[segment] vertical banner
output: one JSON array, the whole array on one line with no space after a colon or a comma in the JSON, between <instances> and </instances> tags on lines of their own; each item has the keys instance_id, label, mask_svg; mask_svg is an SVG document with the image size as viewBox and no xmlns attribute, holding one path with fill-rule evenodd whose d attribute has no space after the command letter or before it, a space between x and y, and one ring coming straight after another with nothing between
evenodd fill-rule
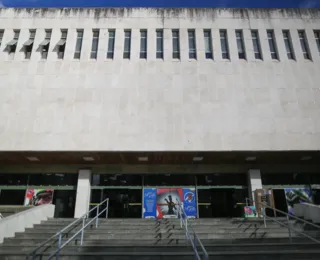
<instances>
[{"instance_id":1,"label":"vertical banner","mask_svg":"<svg viewBox=\"0 0 320 260\"><path fill-rule=\"evenodd\" d=\"M157 218L177 218L178 211L177 204L183 202L183 192L181 188L159 188L161 189L157 189Z\"/></svg>"},{"instance_id":2,"label":"vertical banner","mask_svg":"<svg viewBox=\"0 0 320 260\"><path fill-rule=\"evenodd\" d=\"M185 212L188 218L197 218L197 201L195 188L183 188L183 197L184 199L183 204Z\"/></svg>"},{"instance_id":3,"label":"vertical banner","mask_svg":"<svg viewBox=\"0 0 320 260\"><path fill-rule=\"evenodd\" d=\"M294 204L297 204L303 202L312 203L312 194L311 189L307 188L288 188L284 189L287 202L288 209L288 213L292 215L294 215Z\"/></svg>"},{"instance_id":4,"label":"vertical banner","mask_svg":"<svg viewBox=\"0 0 320 260\"><path fill-rule=\"evenodd\" d=\"M156 188L144 188L143 191L143 218L156 218Z\"/></svg>"},{"instance_id":5,"label":"vertical banner","mask_svg":"<svg viewBox=\"0 0 320 260\"><path fill-rule=\"evenodd\" d=\"M24 206L37 206L47 204L52 204L53 200L53 196L54 190L52 189L27 189L26 192L24 204Z\"/></svg>"}]
</instances>

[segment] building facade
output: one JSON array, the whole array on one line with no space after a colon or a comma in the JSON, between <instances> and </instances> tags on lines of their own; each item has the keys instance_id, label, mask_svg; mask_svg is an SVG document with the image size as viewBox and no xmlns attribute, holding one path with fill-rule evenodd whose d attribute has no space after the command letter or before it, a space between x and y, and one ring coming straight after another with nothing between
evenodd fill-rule
<instances>
[{"instance_id":1,"label":"building facade","mask_svg":"<svg viewBox=\"0 0 320 260\"><path fill-rule=\"evenodd\" d=\"M71 204L68 215L80 216L92 205L106 196L115 196L115 202L119 193L132 199L130 206L135 209L129 215L141 216L144 187L196 187L198 203L198 217L215 215L215 209L232 203L234 191L241 200L258 188L279 189L279 206L283 199L283 188L312 188L315 198L320 177L320 83L320 9L196 9L114 8L89 9L72 8L60 9L25 9L1 8L0 14L0 170L2 177L0 203L7 204L10 198L24 195L26 188L54 189L56 208L61 204L61 213ZM229 215L227 207L222 215ZM12 199L11 203L21 203Z\"/></svg>"}]
</instances>

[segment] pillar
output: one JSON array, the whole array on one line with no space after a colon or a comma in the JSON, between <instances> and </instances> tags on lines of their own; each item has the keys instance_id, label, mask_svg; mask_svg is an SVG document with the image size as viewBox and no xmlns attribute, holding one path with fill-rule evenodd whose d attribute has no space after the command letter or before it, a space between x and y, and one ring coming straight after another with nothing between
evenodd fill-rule
<instances>
[{"instance_id":1,"label":"pillar","mask_svg":"<svg viewBox=\"0 0 320 260\"><path fill-rule=\"evenodd\" d=\"M261 173L259 169L250 169L248 172L248 180L249 198L252 200L254 200L254 191L257 189L262 189L262 186Z\"/></svg>"},{"instance_id":2,"label":"pillar","mask_svg":"<svg viewBox=\"0 0 320 260\"><path fill-rule=\"evenodd\" d=\"M91 170L89 169L80 169L79 171L78 178L77 189L75 209L74 218L78 218L85 214L89 209L90 200L91 192Z\"/></svg>"}]
</instances>

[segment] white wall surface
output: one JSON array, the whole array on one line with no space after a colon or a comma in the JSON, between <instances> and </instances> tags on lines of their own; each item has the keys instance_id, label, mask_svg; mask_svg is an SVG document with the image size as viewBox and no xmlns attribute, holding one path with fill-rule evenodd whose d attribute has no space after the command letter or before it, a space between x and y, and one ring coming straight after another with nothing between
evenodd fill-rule
<instances>
[{"instance_id":1,"label":"white wall surface","mask_svg":"<svg viewBox=\"0 0 320 260\"><path fill-rule=\"evenodd\" d=\"M77 187L76 200L75 211L74 216L75 218L79 218L85 214L89 209L90 198L91 192L91 170L85 169L84 169L79 170L79 171Z\"/></svg>"},{"instance_id":2,"label":"white wall surface","mask_svg":"<svg viewBox=\"0 0 320 260\"><path fill-rule=\"evenodd\" d=\"M2 243L4 238L14 237L16 232L24 232L26 228L30 228L34 226L33 225L42 223L40 222L46 220L49 218L53 218L54 214L55 206L55 205L49 204L43 205L35 207L15 214L7 217L0 220L0 243Z\"/></svg>"},{"instance_id":3,"label":"white wall surface","mask_svg":"<svg viewBox=\"0 0 320 260\"><path fill-rule=\"evenodd\" d=\"M0 9L0 26L5 32L0 49L0 150L14 151L18 150L44 151L61 150L137 150L145 151L172 150L214 150L218 151L241 150L320 150L320 57L312 31L320 28L320 10L291 10L191 9L76 9ZM22 52L17 52L13 61L8 60L8 55L4 50L5 46L13 37L12 29L21 29L17 50L21 49L23 44L28 38L28 29L37 29L32 59L25 61ZM44 38L44 29L53 29L48 60L41 62L39 53L35 51ZM60 38L60 28L69 29L64 60L58 60L53 48ZM196 29L198 60L188 60L187 29ZM234 29L243 29L248 60L238 60ZM271 60L266 33L266 29L275 29L280 61ZM204 56L203 29L212 29L214 60L206 60ZM181 60L172 60L171 29L180 29L181 43ZM259 31L264 61L255 61L250 31L255 28ZM282 34L283 29L290 30L297 61L287 60ZM148 60L139 60L139 29L148 29ZM164 60L157 60L155 54L155 29L164 28ZM304 60L297 33L301 28L306 31L313 60ZM219 36L219 29L227 29L231 60L222 60ZM115 60L106 60L107 40L107 31L116 28ZM131 60L122 60L124 29L132 29ZM90 60L92 32L96 28L101 28L98 59ZM77 29L85 28L81 60L73 60Z\"/></svg>"}]
</instances>

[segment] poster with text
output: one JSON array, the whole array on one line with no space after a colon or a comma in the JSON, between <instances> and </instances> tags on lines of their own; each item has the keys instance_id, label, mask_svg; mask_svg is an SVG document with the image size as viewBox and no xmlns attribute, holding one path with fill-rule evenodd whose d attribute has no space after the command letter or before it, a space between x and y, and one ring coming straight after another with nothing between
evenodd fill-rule
<instances>
[{"instance_id":1,"label":"poster with text","mask_svg":"<svg viewBox=\"0 0 320 260\"><path fill-rule=\"evenodd\" d=\"M156 201L157 207L157 218L177 218L178 212L178 206L176 206L182 202L183 202L183 190L180 188L161 188L157 189L157 197Z\"/></svg>"},{"instance_id":2,"label":"poster with text","mask_svg":"<svg viewBox=\"0 0 320 260\"><path fill-rule=\"evenodd\" d=\"M52 204L53 198L54 189L27 189L25 197L24 205L27 206L38 206L48 204Z\"/></svg>"},{"instance_id":3,"label":"poster with text","mask_svg":"<svg viewBox=\"0 0 320 260\"><path fill-rule=\"evenodd\" d=\"M156 218L156 188L144 188L143 199L143 218Z\"/></svg>"},{"instance_id":4,"label":"poster with text","mask_svg":"<svg viewBox=\"0 0 320 260\"><path fill-rule=\"evenodd\" d=\"M196 192L195 188L183 188L183 206L186 214L188 218L197 218L197 203Z\"/></svg>"},{"instance_id":5,"label":"poster with text","mask_svg":"<svg viewBox=\"0 0 320 260\"><path fill-rule=\"evenodd\" d=\"M285 190L284 188L287 203L288 209L288 213L292 215L294 215L294 204L297 204L303 202L312 203L312 194L311 189L305 188L286 188Z\"/></svg>"}]
</instances>

